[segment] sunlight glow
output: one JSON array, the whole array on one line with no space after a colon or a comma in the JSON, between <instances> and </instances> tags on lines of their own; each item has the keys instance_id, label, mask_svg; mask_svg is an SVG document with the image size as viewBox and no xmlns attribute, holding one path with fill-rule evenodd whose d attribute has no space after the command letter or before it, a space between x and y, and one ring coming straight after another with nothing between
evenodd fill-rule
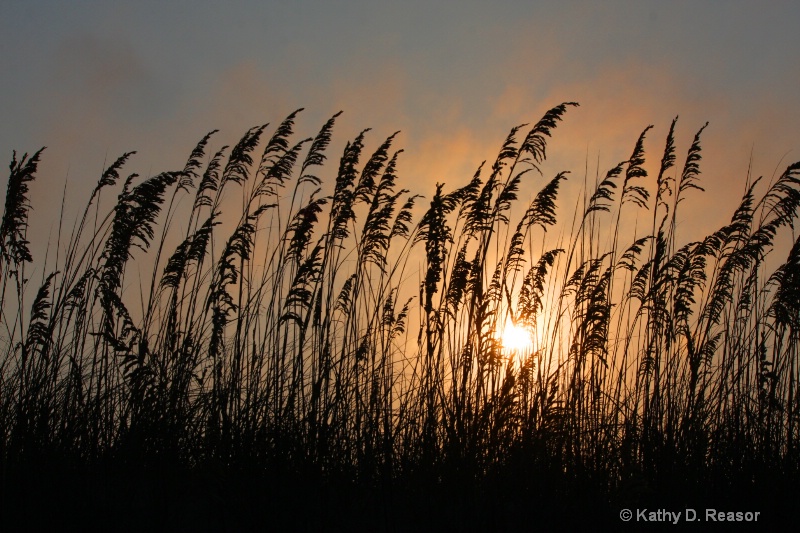
<instances>
[{"instance_id":1,"label":"sunlight glow","mask_svg":"<svg viewBox=\"0 0 800 533\"><path fill-rule=\"evenodd\" d=\"M506 325L501 337L501 341L504 349L511 353L523 354L533 349L533 340L530 332L525 328L514 324L509 320Z\"/></svg>"}]
</instances>

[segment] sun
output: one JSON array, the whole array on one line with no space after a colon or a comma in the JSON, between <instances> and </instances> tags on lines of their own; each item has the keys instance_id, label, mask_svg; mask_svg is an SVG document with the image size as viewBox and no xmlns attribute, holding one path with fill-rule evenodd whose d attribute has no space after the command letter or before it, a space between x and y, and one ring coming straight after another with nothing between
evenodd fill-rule
<instances>
[{"instance_id":1,"label":"sun","mask_svg":"<svg viewBox=\"0 0 800 533\"><path fill-rule=\"evenodd\" d=\"M533 340L530 332L524 327L516 325L509 319L506 324L501 336L502 347L509 353L523 354L533 349Z\"/></svg>"}]
</instances>

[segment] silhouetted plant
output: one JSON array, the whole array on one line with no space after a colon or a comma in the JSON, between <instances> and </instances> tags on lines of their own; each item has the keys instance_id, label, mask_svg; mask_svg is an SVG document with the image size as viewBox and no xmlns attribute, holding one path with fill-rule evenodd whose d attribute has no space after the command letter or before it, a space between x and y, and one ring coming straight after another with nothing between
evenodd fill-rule
<instances>
[{"instance_id":1,"label":"silhouetted plant","mask_svg":"<svg viewBox=\"0 0 800 533\"><path fill-rule=\"evenodd\" d=\"M677 119L672 120L654 183L647 185L646 128L638 137L630 158L607 171L576 209L573 223L558 234L558 193L569 172L544 180L528 206L517 205L521 189L543 174L548 140L572 103L552 107L522 138L523 125L511 129L486 177L483 163L465 185L451 189L437 183L423 213L416 208L421 196L400 187L402 163L394 132L361 164L369 129L347 142L330 185L322 176L338 112L313 137L293 142L297 109L268 136L268 125L251 127L233 148L209 149L216 129L200 139L181 170L161 173L140 182L130 174L109 213L100 213L98 195L115 186L133 152L123 154L103 172L69 238L56 243L58 259L27 306L24 267L33 260L27 239L29 191L41 153L12 159L0 235L2 290L0 362L0 452L4 467L19 468L38 457L68 456L87 466L117 461L156 465L168 460L192 469L240 468L283 469L369 486L415 479L483 483L521 463L571 489L590 479L610 498L632 478L643 476L651 483L751 480L763 470L797 480L800 245L796 240L783 263L774 269L769 252L794 226L800 205L800 162L789 166L759 197L760 180L751 181L729 224L694 243L678 241L678 209L692 189L700 193L701 128L694 137L682 170L675 176ZM531 347L516 352L503 344L501 333L507 323L524 328L534 337ZM642 233L624 224L623 209L652 210L652 225ZM224 190L233 185L243 188L241 211L231 218ZM130 259L152 270L152 281L137 292ZM187 221L181 236L172 221L183 215ZM417 281L409 270L419 256L421 263Z\"/></svg>"}]
</instances>

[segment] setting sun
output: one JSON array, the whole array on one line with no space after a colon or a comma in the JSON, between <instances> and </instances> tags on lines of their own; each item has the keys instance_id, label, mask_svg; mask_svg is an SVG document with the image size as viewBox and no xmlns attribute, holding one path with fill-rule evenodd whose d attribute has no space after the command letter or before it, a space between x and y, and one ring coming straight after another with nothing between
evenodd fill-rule
<instances>
[{"instance_id":1,"label":"setting sun","mask_svg":"<svg viewBox=\"0 0 800 533\"><path fill-rule=\"evenodd\" d=\"M533 348L533 341L530 332L524 327L516 325L512 322L508 321L501 335L501 341L505 350L519 354L525 353Z\"/></svg>"}]
</instances>

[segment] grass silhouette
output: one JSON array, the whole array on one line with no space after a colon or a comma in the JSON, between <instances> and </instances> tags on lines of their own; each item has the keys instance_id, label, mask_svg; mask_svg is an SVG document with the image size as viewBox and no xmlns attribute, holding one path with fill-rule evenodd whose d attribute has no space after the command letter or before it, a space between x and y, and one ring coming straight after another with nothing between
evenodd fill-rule
<instances>
[{"instance_id":1,"label":"grass silhouette","mask_svg":"<svg viewBox=\"0 0 800 533\"><path fill-rule=\"evenodd\" d=\"M266 523L288 529L486 527L495 529L609 519L614 523L622 505L701 506L701 502L751 503L770 509L796 498L798 474L798 337L800 326L800 239L777 267L766 259L779 235L793 234L800 197L800 162L791 165L771 184L750 183L730 222L697 242L681 243L676 231L681 201L702 190L700 129L679 169L673 120L654 183L645 169L646 127L628 159L609 170L576 208L572 224L561 224L559 246L545 249L543 233L559 227L556 205L566 171L547 179L528 206L517 206L522 182L541 177L548 141L571 105L551 108L535 125L513 127L494 162L458 189L438 184L429 202L398 185L398 151L393 134L369 154L366 129L346 145L330 186L315 174L324 166L338 112L311 138L294 141L295 111L276 127L252 127L235 146L209 151L215 130L200 140L183 168L140 180L134 173L124 180L112 210L100 212L99 195L116 187L132 152L123 155L103 173L68 238L61 219L55 265L35 288L24 272L33 261L26 238L30 183L42 153L12 159L0 235L0 450L3 508L12 509L7 519L55 521L69 515L106 521L122 515L129 526L250 527ZM508 323L527 329L535 340L531 350L511 354L498 335ZM623 217L638 210L652 222L643 234L633 233ZM131 279L133 260L154 265L151 279ZM416 285L408 264L418 255L423 266Z\"/></svg>"}]
</instances>

